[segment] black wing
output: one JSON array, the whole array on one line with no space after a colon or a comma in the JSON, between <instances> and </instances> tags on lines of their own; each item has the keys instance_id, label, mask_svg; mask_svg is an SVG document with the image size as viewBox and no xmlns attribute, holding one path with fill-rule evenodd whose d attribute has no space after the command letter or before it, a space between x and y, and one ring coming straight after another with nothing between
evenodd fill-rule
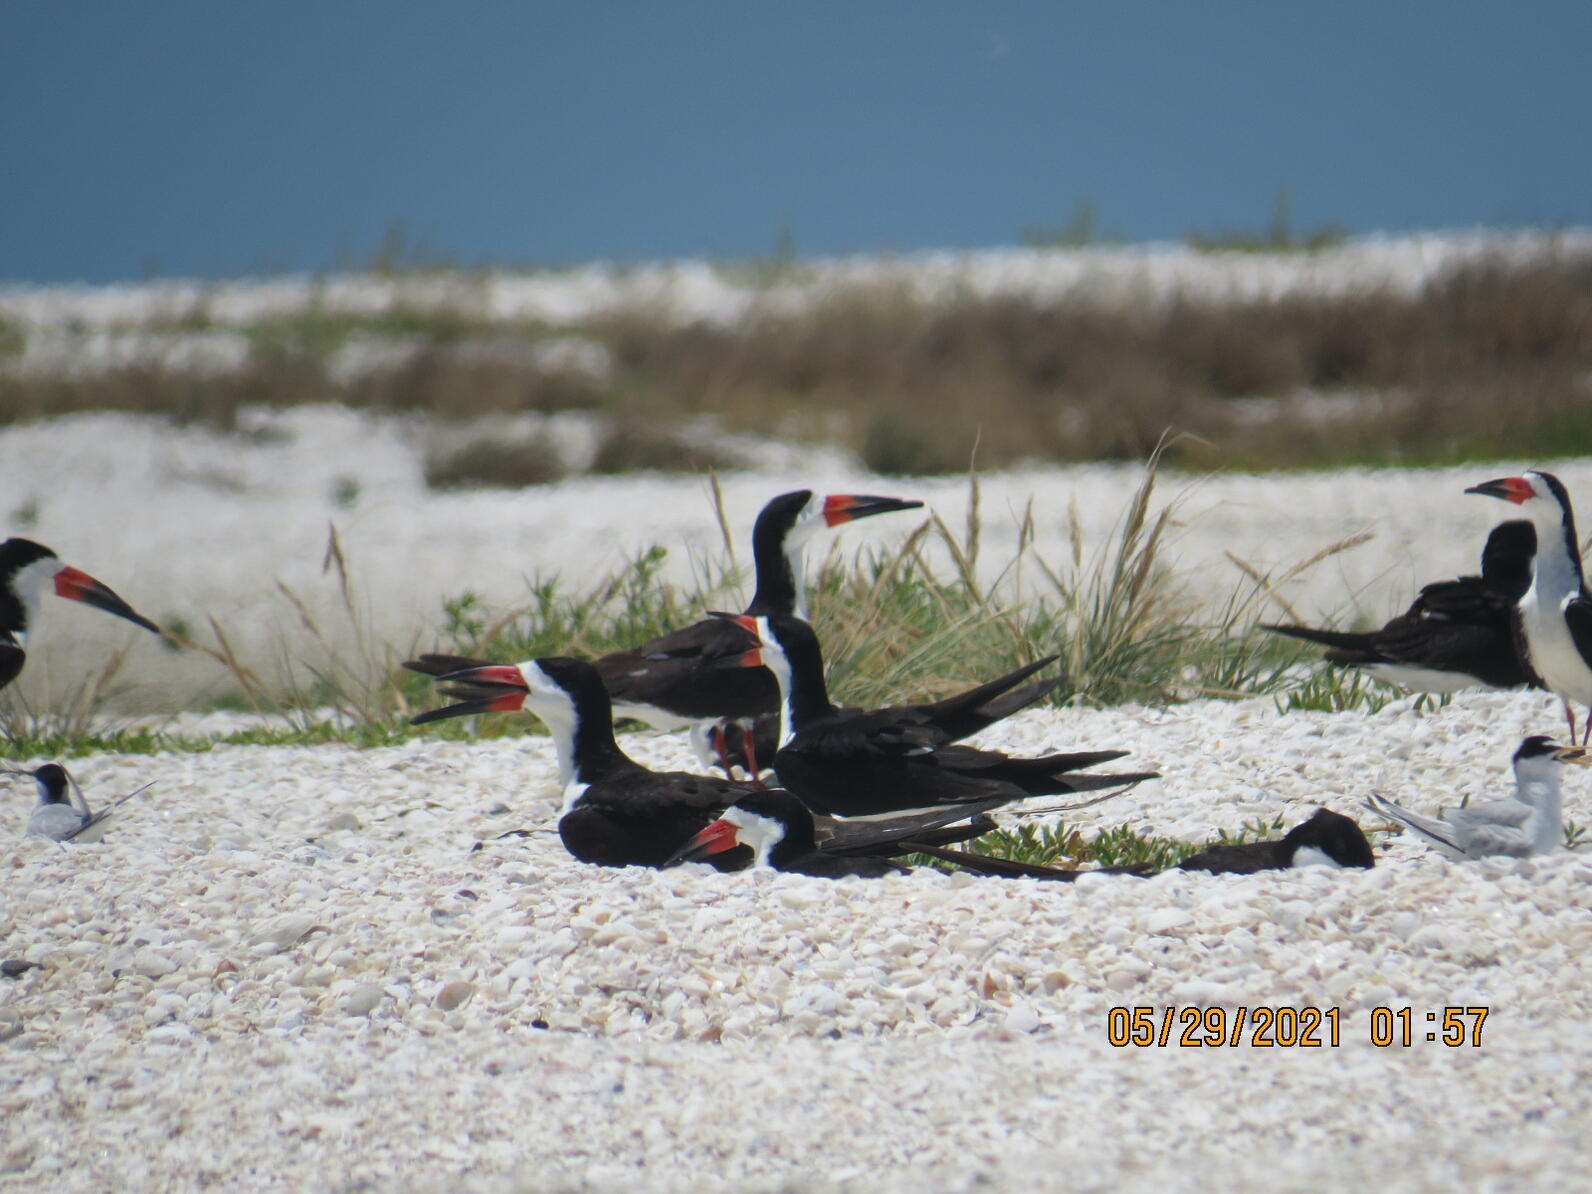
<instances>
[{"instance_id":1,"label":"black wing","mask_svg":"<svg viewBox=\"0 0 1592 1194\"><path fill-rule=\"evenodd\" d=\"M8 638L0 641L0 689L8 686L22 670L25 662L25 651L21 646Z\"/></svg>"},{"instance_id":2,"label":"black wing","mask_svg":"<svg viewBox=\"0 0 1592 1194\"><path fill-rule=\"evenodd\" d=\"M837 855L879 853L901 841L918 841L932 837L934 831L971 817L969 837L988 831L995 826L982 814L1003 804L1003 799L947 806L922 813L906 814L883 821L840 821L826 817L815 817L815 831L822 853Z\"/></svg>"},{"instance_id":3,"label":"black wing","mask_svg":"<svg viewBox=\"0 0 1592 1194\"><path fill-rule=\"evenodd\" d=\"M757 646L755 638L727 619L706 619L626 651L609 654L593 661L614 703L651 706L685 718L702 719L747 717L778 710L778 689L772 675L765 669L733 666L738 657Z\"/></svg>"},{"instance_id":4,"label":"black wing","mask_svg":"<svg viewBox=\"0 0 1592 1194\"><path fill-rule=\"evenodd\" d=\"M590 786L574 807L559 820L559 834L568 852L582 861L614 866L637 865L663 867L693 835L718 818L728 806L755 790L750 785L680 772L652 773L637 766L634 770ZM739 847L712 858L712 864L723 870L739 869L752 861L751 850Z\"/></svg>"},{"instance_id":5,"label":"black wing","mask_svg":"<svg viewBox=\"0 0 1592 1194\"><path fill-rule=\"evenodd\" d=\"M1583 595L1577 595L1566 602L1563 608L1563 614L1578 652L1588 666L1592 668L1592 602Z\"/></svg>"},{"instance_id":6,"label":"black wing","mask_svg":"<svg viewBox=\"0 0 1592 1194\"><path fill-rule=\"evenodd\" d=\"M1212 846L1182 861L1177 869L1188 871L1204 871L1213 873L1250 874L1265 870L1287 868L1291 862L1293 852L1278 840Z\"/></svg>"}]
</instances>

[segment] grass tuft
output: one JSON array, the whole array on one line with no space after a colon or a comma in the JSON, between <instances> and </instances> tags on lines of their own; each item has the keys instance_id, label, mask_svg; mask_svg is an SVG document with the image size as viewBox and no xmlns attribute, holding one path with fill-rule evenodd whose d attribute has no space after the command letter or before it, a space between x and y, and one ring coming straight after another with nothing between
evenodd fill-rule
<instances>
[{"instance_id":1,"label":"grass tuft","mask_svg":"<svg viewBox=\"0 0 1592 1194\"><path fill-rule=\"evenodd\" d=\"M486 437L470 441L449 450L428 452L424 464L424 479L429 489L444 490L479 488L520 488L557 482L565 476L566 468L557 447L544 437L534 437L518 442L505 442L499 437Z\"/></svg>"}]
</instances>

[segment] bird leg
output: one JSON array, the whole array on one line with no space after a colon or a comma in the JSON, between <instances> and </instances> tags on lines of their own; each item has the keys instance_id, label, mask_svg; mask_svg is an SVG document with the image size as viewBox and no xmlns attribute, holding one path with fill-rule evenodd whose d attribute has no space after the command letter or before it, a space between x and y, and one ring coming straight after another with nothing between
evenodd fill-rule
<instances>
[{"instance_id":1,"label":"bird leg","mask_svg":"<svg viewBox=\"0 0 1592 1194\"><path fill-rule=\"evenodd\" d=\"M728 757L726 723L722 721L715 724L710 733L710 739L721 768L730 781L735 781L734 766Z\"/></svg>"},{"instance_id":2,"label":"bird leg","mask_svg":"<svg viewBox=\"0 0 1592 1194\"><path fill-rule=\"evenodd\" d=\"M1569 729L1569 741L1572 746L1577 744L1576 719L1569 700L1561 698ZM1588 716L1588 726L1592 729L1592 714Z\"/></svg>"},{"instance_id":3,"label":"bird leg","mask_svg":"<svg viewBox=\"0 0 1592 1194\"><path fill-rule=\"evenodd\" d=\"M755 729L755 718L741 723L743 736L742 741L742 751L751 779L752 786L758 790L766 790L766 786L761 780L756 754Z\"/></svg>"}]
</instances>

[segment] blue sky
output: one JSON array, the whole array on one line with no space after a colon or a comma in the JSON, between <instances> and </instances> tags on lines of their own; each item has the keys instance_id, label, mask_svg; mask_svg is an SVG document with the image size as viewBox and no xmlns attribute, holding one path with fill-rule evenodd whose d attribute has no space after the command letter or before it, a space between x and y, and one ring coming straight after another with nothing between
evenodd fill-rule
<instances>
[{"instance_id":1,"label":"blue sky","mask_svg":"<svg viewBox=\"0 0 1592 1194\"><path fill-rule=\"evenodd\" d=\"M1289 191L1296 228L1334 223L1358 232L1524 225L1592 225L1592 5L1580 0L1485 4L1347 0L1325 5L1212 0L1201 3L690 3L89 2L7 4L0 20L0 279L64 282L321 269L368 259L385 232L401 222L411 252L424 257L519 265L769 253L785 228L801 254L1011 244L1030 226L1062 226L1081 203L1093 204L1103 231L1135 241L1265 225L1280 187Z\"/></svg>"}]
</instances>

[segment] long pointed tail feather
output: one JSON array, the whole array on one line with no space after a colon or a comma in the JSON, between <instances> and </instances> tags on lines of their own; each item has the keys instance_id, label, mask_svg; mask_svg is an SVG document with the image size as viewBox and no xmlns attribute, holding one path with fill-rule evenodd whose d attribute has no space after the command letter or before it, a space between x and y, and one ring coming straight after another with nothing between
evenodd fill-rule
<instances>
[{"instance_id":1,"label":"long pointed tail feather","mask_svg":"<svg viewBox=\"0 0 1592 1194\"><path fill-rule=\"evenodd\" d=\"M1405 808L1373 792L1364 802L1365 807L1378 814L1401 824L1420 836L1435 844L1461 854L1465 853L1462 848L1453 838L1451 828L1444 822L1423 816Z\"/></svg>"},{"instance_id":2,"label":"long pointed tail feather","mask_svg":"<svg viewBox=\"0 0 1592 1194\"><path fill-rule=\"evenodd\" d=\"M1343 632L1280 624L1259 624L1260 629L1329 647L1374 654L1374 650L1370 644L1371 636L1365 633Z\"/></svg>"},{"instance_id":3,"label":"long pointed tail feather","mask_svg":"<svg viewBox=\"0 0 1592 1194\"><path fill-rule=\"evenodd\" d=\"M1060 656L1051 655L1019 668L998 678L925 706L925 710L936 720L954 717L973 717L984 725L1007 713L986 718L979 715L982 708L993 703L1006 704L996 700L1038 671L1056 661ZM1033 687L1041 690L1030 699L1036 700L1050 690L1042 688L1042 684ZM1019 704L1006 711L1012 712L1023 706Z\"/></svg>"}]
</instances>

